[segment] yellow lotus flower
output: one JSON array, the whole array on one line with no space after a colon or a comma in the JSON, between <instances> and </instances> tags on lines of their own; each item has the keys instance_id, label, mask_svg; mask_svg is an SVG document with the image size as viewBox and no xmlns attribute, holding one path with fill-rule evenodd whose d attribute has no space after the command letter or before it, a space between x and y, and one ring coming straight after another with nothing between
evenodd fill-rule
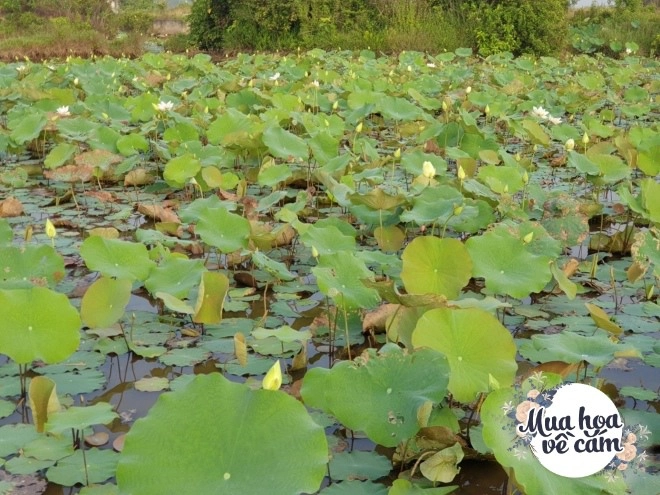
<instances>
[{"instance_id":1,"label":"yellow lotus flower","mask_svg":"<svg viewBox=\"0 0 660 495\"><path fill-rule=\"evenodd\" d=\"M282 383L282 374L279 359L269 370L265 376L262 383L262 388L266 390L277 390L281 387Z\"/></svg>"}]
</instances>

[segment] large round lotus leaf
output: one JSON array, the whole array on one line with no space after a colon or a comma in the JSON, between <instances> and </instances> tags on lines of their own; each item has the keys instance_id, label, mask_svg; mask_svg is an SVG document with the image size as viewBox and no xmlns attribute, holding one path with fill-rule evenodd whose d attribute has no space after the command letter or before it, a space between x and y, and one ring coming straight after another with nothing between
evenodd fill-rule
<instances>
[{"instance_id":1,"label":"large round lotus leaf","mask_svg":"<svg viewBox=\"0 0 660 495\"><path fill-rule=\"evenodd\" d=\"M0 290L0 308L2 308L2 325L0 325L0 353L5 354L20 365L39 360L49 363L63 361L77 349L79 343L81 322L77 311L71 304L65 295L40 286L28 289Z\"/></svg>"},{"instance_id":2,"label":"large round lotus leaf","mask_svg":"<svg viewBox=\"0 0 660 495\"><path fill-rule=\"evenodd\" d=\"M224 253L229 253L248 246L248 240L251 231L249 221L237 214L231 213L224 208L206 208L200 214L195 230L205 243L215 247Z\"/></svg>"},{"instance_id":3,"label":"large round lotus leaf","mask_svg":"<svg viewBox=\"0 0 660 495\"><path fill-rule=\"evenodd\" d=\"M305 376L301 393L306 404L331 414L350 429L364 431L369 438L376 443L388 447L393 447L415 435L421 427L418 421L418 409L428 402L438 403L445 397L449 370L446 357L431 349L424 349L409 353L390 343L378 353L372 348L354 361L340 361L331 369L313 368Z\"/></svg>"},{"instance_id":4,"label":"large round lotus leaf","mask_svg":"<svg viewBox=\"0 0 660 495\"><path fill-rule=\"evenodd\" d=\"M401 220L404 222L414 222L419 225L436 223L442 225L452 216L456 207L460 207L465 201L463 195L453 187L446 185L442 185L435 187L428 187L423 190L422 193L413 200L413 208L401 214Z\"/></svg>"},{"instance_id":5,"label":"large round lotus leaf","mask_svg":"<svg viewBox=\"0 0 660 495\"><path fill-rule=\"evenodd\" d=\"M413 294L420 294L431 293L443 295L450 299L457 298L461 290L469 281L472 275L472 261L463 243L456 239L442 239L435 237L428 236L415 238L405 249L402 256L403 265L401 276L407 292Z\"/></svg>"},{"instance_id":6,"label":"large round lotus leaf","mask_svg":"<svg viewBox=\"0 0 660 495\"><path fill-rule=\"evenodd\" d=\"M448 389L459 402L469 403L474 401L479 393L488 392L493 377L503 387L510 386L513 382L517 368L515 359L516 347L513 338L507 329L491 314L478 308L458 309L440 308L428 311L421 317L412 335L412 342L415 347L428 347L444 354L448 359L451 372Z\"/></svg>"},{"instance_id":7,"label":"large round lotus leaf","mask_svg":"<svg viewBox=\"0 0 660 495\"><path fill-rule=\"evenodd\" d=\"M256 494L289 495L304 492L312 493L317 491L326 472L327 443L323 428L315 423L301 404L286 393L266 390L252 390L244 385L231 382L219 374L198 375L182 390L161 395L146 417L137 421L127 435L117 470L117 482L122 493L144 495L172 493L217 494Z\"/></svg>"},{"instance_id":8,"label":"large round lotus leaf","mask_svg":"<svg viewBox=\"0 0 660 495\"><path fill-rule=\"evenodd\" d=\"M106 327L114 324L124 314L124 310L130 299L132 285L130 280L126 279L113 279L105 277L101 277L90 286L83 297L81 304L81 317L86 325L93 328Z\"/></svg>"},{"instance_id":9,"label":"large round lotus leaf","mask_svg":"<svg viewBox=\"0 0 660 495\"><path fill-rule=\"evenodd\" d=\"M492 293L512 296L521 299L533 292L538 292L542 290L552 277L549 264L552 258L548 256L532 254L525 243L524 238L518 238L503 228L488 231L480 236L471 237L465 244L473 261L474 267L473 272L475 276L484 278L486 286Z\"/></svg>"},{"instance_id":10,"label":"large round lotus leaf","mask_svg":"<svg viewBox=\"0 0 660 495\"><path fill-rule=\"evenodd\" d=\"M80 251L82 257L90 270L98 271L107 277L125 278L131 280L143 280L147 278L151 269L156 264L149 257L147 249L144 244L114 239L108 239L98 236L91 236L86 239L81 246Z\"/></svg>"},{"instance_id":11,"label":"large round lotus leaf","mask_svg":"<svg viewBox=\"0 0 660 495\"><path fill-rule=\"evenodd\" d=\"M481 415L483 426L483 438L485 442L493 451L498 462L505 468L513 469L513 479L523 493L532 494L569 493L573 495L591 495L596 493L621 494L626 493L626 485L622 476L615 477L611 482L606 476L597 474L581 478L568 478L557 475L542 466L529 447L522 446L514 448L513 442L516 437L514 420L507 415L507 404L512 404L515 409L520 399L513 388L503 388L490 393L481 408Z\"/></svg>"},{"instance_id":12,"label":"large round lotus leaf","mask_svg":"<svg viewBox=\"0 0 660 495\"><path fill-rule=\"evenodd\" d=\"M184 154L170 160L165 166L163 176L168 185L179 188L182 187L201 170L201 166L200 161L191 154Z\"/></svg>"}]
</instances>

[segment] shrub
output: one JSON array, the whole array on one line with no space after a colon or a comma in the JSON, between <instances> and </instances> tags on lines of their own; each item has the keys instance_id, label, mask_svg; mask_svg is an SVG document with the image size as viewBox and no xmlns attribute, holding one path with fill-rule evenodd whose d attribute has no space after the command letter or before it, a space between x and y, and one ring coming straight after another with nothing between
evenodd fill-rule
<instances>
[{"instance_id":1,"label":"shrub","mask_svg":"<svg viewBox=\"0 0 660 495\"><path fill-rule=\"evenodd\" d=\"M194 0L191 7L191 11L187 19L190 26L190 41L201 49L219 49L222 44L224 31L232 24L232 0Z\"/></svg>"},{"instance_id":2,"label":"shrub","mask_svg":"<svg viewBox=\"0 0 660 495\"><path fill-rule=\"evenodd\" d=\"M503 51L510 51L517 55L528 53L536 55L546 55L555 53L562 48L567 34L567 16L568 4L567 0L546 0L542 2L534 0L493 0L486 3L471 2L467 8L468 25L472 25L477 51L484 56Z\"/></svg>"}]
</instances>

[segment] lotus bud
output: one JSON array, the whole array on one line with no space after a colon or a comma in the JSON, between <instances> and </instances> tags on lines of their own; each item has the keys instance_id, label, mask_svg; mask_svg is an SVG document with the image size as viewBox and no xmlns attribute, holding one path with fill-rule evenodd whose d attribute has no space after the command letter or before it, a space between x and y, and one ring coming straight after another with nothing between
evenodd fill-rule
<instances>
[{"instance_id":1,"label":"lotus bud","mask_svg":"<svg viewBox=\"0 0 660 495\"><path fill-rule=\"evenodd\" d=\"M457 171L457 175L460 181L462 181L466 178L466 174L462 166L460 164Z\"/></svg>"},{"instance_id":2,"label":"lotus bud","mask_svg":"<svg viewBox=\"0 0 660 495\"><path fill-rule=\"evenodd\" d=\"M523 237L523 240L524 244L528 244L532 241L534 236L534 231L530 232Z\"/></svg>"},{"instance_id":3,"label":"lotus bud","mask_svg":"<svg viewBox=\"0 0 660 495\"><path fill-rule=\"evenodd\" d=\"M54 239L57 235L57 233L56 229L54 225L49 218L47 218L45 228L46 234L51 240L54 245Z\"/></svg>"},{"instance_id":4,"label":"lotus bud","mask_svg":"<svg viewBox=\"0 0 660 495\"><path fill-rule=\"evenodd\" d=\"M589 142L590 140L588 135L586 131L585 131L582 137L582 143L586 146Z\"/></svg>"},{"instance_id":5,"label":"lotus bud","mask_svg":"<svg viewBox=\"0 0 660 495\"><path fill-rule=\"evenodd\" d=\"M425 178L430 179L432 179L436 174L436 170L432 163L429 161L424 161L423 163L422 170L422 174Z\"/></svg>"},{"instance_id":6,"label":"lotus bud","mask_svg":"<svg viewBox=\"0 0 660 495\"><path fill-rule=\"evenodd\" d=\"M575 147L575 143L574 139L570 138L565 142L565 149L569 151L574 149Z\"/></svg>"},{"instance_id":7,"label":"lotus bud","mask_svg":"<svg viewBox=\"0 0 660 495\"><path fill-rule=\"evenodd\" d=\"M77 86L79 85L79 78L77 77L75 78L74 79L74 85Z\"/></svg>"},{"instance_id":8,"label":"lotus bud","mask_svg":"<svg viewBox=\"0 0 660 495\"><path fill-rule=\"evenodd\" d=\"M399 159L401 156L401 148L397 148L394 153L394 157L395 159Z\"/></svg>"},{"instance_id":9,"label":"lotus bud","mask_svg":"<svg viewBox=\"0 0 660 495\"><path fill-rule=\"evenodd\" d=\"M324 119L324 123L326 127L329 127L330 125L329 121L326 119Z\"/></svg>"},{"instance_id":10,"label":"lotus bud","mask_svg":"<svg viewBox=\"0 0 660 495\"><path fill-rule=\"evenodd\" d=\"M519 162L520 161L522 157L520 153L521 152L516 152L516 154L514 156L515 160Z\"/></svg>"},{"instance_id":11,"label":"lotus bud","mask_svg":"<svg viewBox=\"0 0 660 495\"><path fill-rule=\"evenodd\" d=\"M503 191L504 194L508 194L509 190L508 184L505 184Z\"/></svg>"},{"instance_id":12,"label":"lotus bud","mask_svg":"<svg viewBox=\"0 0 660 495\"><path fill-rule=\"evenodd\" d=\"M470 94L472 90L471 86L467 86L466 90L466 94L470 95L468 94Z\"/></svg>"},{"instance_id":13,"label":"lotus bud","mask_svg":"<svg viewBox=\"0 0 660 495\"><path fill-rule=\"evenodd\" d=\"M527 171L525 171L522 177L522 180L525 185L528 184L529 180L529 176Z\"/></svg>"},{"instance_id":14,"label":"lotus bud","mask_svg":"<svg viewBox=\"0 0 660 495\"><path fill-rule=\"evenodd\" d=\"M442 103L442 110L445 112L447 112L448 108L448 106L446 102L446 101L443 100Z\"/></svg>"},{"instance_id":15,"label":"lotus bud","mask_svg":"<svg viewBox=\"0 0 660 495\"><path fill-rule=\"evenodd\" d=\"M207 106L205 106L204 111L205 114L208 114L209 112L209 107Z\"/></svg>"},{"instance_id":16,"label":"lotus bud","mask_svg":"<svg viewBox=\"0 0 660 495\"><path fill-rule=\"evenodd\" d=\"M282 374L281 370L280 361L278 360L274 364L269 370L265 376L262 383L262 388L266 390L272 390L274 391L279 390L282 384Z\"/></svg>"},{"instance_id":17,"label":"lotus bud","mask_svg":"<svg viewBox=\"0 0 660 495\"><path fill-rule=\"evenodd\" d=\"M316 247L314 246L312 246L311 253L312 251L312 255L314 258L318 258L319 257L319 253Z\"/></svg>"},{"instance_id":18,"label":"lotus bud","mask_svg":"<svg viewBox=\"0 0 660 495\"><path fill-rule=\"evenodd\" d=\"M362 132L363 127L363 123L361 121L356 127L355 132L358 134Z\"/></svg>"},{"instance_id":19,"label":"lotus bud","mask_svg":"<svg viewBox=\"0 0 660 495\"><path fill-rule=\"evenodd\" d=\"M538 145L536 144L534 144L532 149L535 154L538 150Z\"/></svg>"},{"instance_id":20,"label":"lotus bud","mask_svg":"<svg viewBox=\"0 0 660 495\"><path fill-rule=\"evenodd\" d=\"M394 75L394 73L393 68L391 71L390 69L389 75L390 77Z\"/></svg>"},{"instance_id":21,"label":"lotus bud","mask_svg":"<svg viewBox=\"0 0 660 495\"><path fill-rule=\"evenodd\" d=\"M484 111L487 116L490 114L490 108L488 104L487 104Z\"/></svg>"},{"instance_id":22,"label":"lotus bud","mask_svg":"<svg viewBox=\"0 0 660 495\"><path fill-rule=\"evenodd\" d=\"M337 110L338 106L338 101L334 101L332 107L333 110Z\"/></svg>"},{"instance_id":23,"label":"lotus bud","mask_svg":"<svg viewBox=\"0 0 660 495\"><path fill-rule=\"evenodd\" d=\"M407 67L407 71L410 72L412 71L412 68L409 64Z\"/></svg>"},{"instance_id":24,"label":"lotus bud","mask_svg":"<svg viewBox=\"0 0 660 495\"><path fill-rule=\"evenodd\" d=\"M464 208L464 206L462 205L457 205L459 206L454 206L453 211L453 215L455 216L459 216L462 212Z\"/></svg>"}]
</instances>

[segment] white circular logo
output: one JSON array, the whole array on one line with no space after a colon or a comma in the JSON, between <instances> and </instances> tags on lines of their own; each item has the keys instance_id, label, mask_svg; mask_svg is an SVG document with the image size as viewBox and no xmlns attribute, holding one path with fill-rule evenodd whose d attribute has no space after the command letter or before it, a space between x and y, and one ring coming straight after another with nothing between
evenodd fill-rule
<instances>
[{"instance_id":1,"label":"white circular logo","mask_svg":"<svg viewBox=\"0 0 660 495\"><path fill-rule=\"evenodd\" d=\"M571 478L579 478L591 475L604 469L617 454L621 454L625 450L622 439L624 424L613 402L600 390L584 384L571 383L554 390L541 400L526 400L518 407L523 414L518 416L519 423L516 428L519 436L533 436L530 445L534 454L545 468L558 475Z\"/></svg>"}]
</instances>

